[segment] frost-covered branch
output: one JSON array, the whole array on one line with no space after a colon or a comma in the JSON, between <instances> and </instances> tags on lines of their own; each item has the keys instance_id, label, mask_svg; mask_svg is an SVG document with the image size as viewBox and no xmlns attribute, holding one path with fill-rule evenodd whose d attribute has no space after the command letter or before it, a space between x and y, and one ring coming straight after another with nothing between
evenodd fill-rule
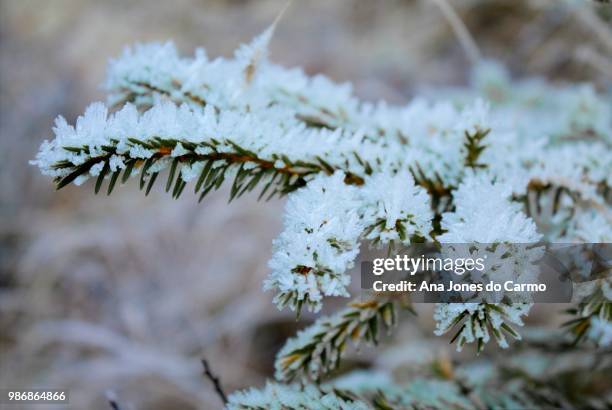
<instances>
[{"instance_id":1,"label":"frost-covered branch","mask_svg":"<svg viewBox=\"0 0 612 410\"><path fill-rule=\"evenodd\" d=\"M273 27L236 51L233 58L210 60L204 50L197 50L194 57L180 57L172 43L134 46L110 64L106 86L109 93L108 106L94 102L72 127L61 117L57 118L54 139L43 143L33 163L54 179L58 188L95 178L94 192L99 192L106 182L109 195L117 185L137 176L146 194L167 168L166 189L178 198L190 181L199 198L229 182L231 199L261 187L260 198L287 194L283 230L275 241L265 288L275 291L274 301L279 308L320 310L325 297L348 297L349 273L364 243L385 248L432 240L447 255L458 252L455 244L469 244L472 255L490 255L496 263L482 277L500 279L511 273L531 282L538 277L531 263L540 252L535 242L609 242L612 198L612 107L609 96L599 95L591 85L553 86L540 79L513 80L501 65L484 59L475 65L470 88L432 91L428 99L416 98L402 106L362 101L353 95L350 84L337 84L323 76L308 77L299 69L287 69L267 61L267 46L272 35ZM300 386L270 383L263 389L232 394L227 407L234 409L302 409L527 407L537 401L556 405L572 401L553 389L539 391L525 375L512 386L460 383L449 372L444 380L419 380L401 387L387 380L374 390L308 383ZM386 298L354 303L297 334L279 353L275 365L279 381L315 380L337 368L347 343L377 343L380 328L395 324L394 304ZM496 302L438 304L434 313L438 335L457 329L451 340L460 348L473 341L480 352L493 337L501 347L508 347L506 336L521 338L513 326L520 326L532 303L504 295ZM612 314L609 287L589 294L571 313L577 317L567 325L579 341L589 339L601 348L609 345ZM516 244L530 244L526 251Z\"/></svg>"},{"instance_id":2,"label":"frost-covered branch","mask_svg":"<svg viewBox=\"0 0 612 410\"><path fill-rule=\"evenodd\" d=\"M79 118L75 127L69 126L61 116L55 126L56 138L51 142L44 143L35 162L45 174L55 177L59 189L72 182L79 184L91 177L97 177L96 188L97 192L106 177L110 179L108 192L111 192L121 173L123 182L140 172L141 189L147 184L147 193L160 172L166 168L170 169L166 190L174 186L173 195L178 196L188 181L196 180L195 191L203 190L203 195L213 188L218 188L228 175L234 177L232 196L251 190L261 182L272 186L270 193L286 193L302 185L316 173L333 173L335 169L350 166L365 173L348 145L359 143L336 133L298 130L288 131L276 123L262 121L252 115L229 112L217 114L211 107L197 112L185 106L178 107L170 103L160 103L141 115L129 104L118 112L109 116L106 107L100 103L95 103ZM346 154L338 154L339 164L332 165L322 158L342 144L348 144ZM362 178L347 170L347 183L362 184ZM298 142L301 149L295 150ZM301 138L309 139L305 144Z\"/></svg>"},{"instance_id":3,"label":"frost-covered branch","mask_svg":"<svg viewBox=\"0 0 612 410\"><path fill-rule=\"evenodd\" d=\"M299 312L303 305L314 311L321 309L322 296L350 296L346 290L350 277L345 273L353 266L361 240L366 239L376 244L410 243L428 238L431 230L432 214L426 192L423 188L415 186L410 172L396 173L381 173L366 177L363 186L346 185L347 176L338 172L330 176L318 176L305 187L291 194L286 205L285 220L285 229L274 242L274 253L269 265L272 271L265 283L265 288L279 291L274 301L280 309L286 306Z\"/></svg>"},{"instance_id":4,"label":"frost-covered branch","mask_svg":"<svg viewBox=\"0 0 612 410\"><path fill-rule=\"evenodd\" d=\"M469 175L453 194L455 211L443 214L442 227L446 232L437 238L443 245L443 252L452 252L452 247L446 250L443 243L458 244L470 244L469 252L473 255L488 256L490 260L499 260L499 267L492 263L485 274L492 280L509 273L515 280L527 278L533 280L538 278L529 263L530 257L512 244L525 244L538 241L542 236L537 233L535 223L523 213L519 204L511 201L512 187L508 184L492 182L491 177L484 173ZM508 347L504 332L520 340L520 335L512 328L513 324L522 326L521 317L527 314L531 305L526 303L504 303L464 303L438 304L434 316L437 323L436 334L441 335L456 327L460 327L450 342L457 342L457 349L461 350L464 344L476 342L478 352L482 351L485 345L491 338L491 332L500 346L504 348ZM497 255L498 251L494 245L503 244L503 256ZM485 202L481 201L483 197L490 198Z\"/></svg>"},{"instance_id":5,"label":"frost-covered branch","mask_svg":"<svg viewBox=\"0 0 612 410\"><path fill-rule=\"evenodd\" d=\"M496 304L484 303L452 303L450 304L438 304L433 318L437 321L436 335L441 335L456 327L460 327L450 342L457 342L457 350L461 350L466 343L476 342L478 352L482 351L485 345L491 338L491 332L502 349L508 346L504 332L520 340L520 336L511 325L524 325L520 317L527 315L531 305L516 303L510 305L503 303Z\"/></svg>"},{"instance_id":6,"label":"frost-covered branch","mask_svg":"<svg viewBox=\"0 0 612 410\"><path fill-rule=\"evenodd\" d=\"M248 390L236 392L229 397L228 410L274 410L297 409L340 410L368 410L372 408L367 403L360 400L347 398L332 391L328 392L322 391L318 386L312 385L301 386L295 385L284 385L272 382L268 382L264 389L260 390L253 388Z\"/></svg>"},{"instance_id":7,"label":"frost-covered branch","mask_svg":"<svg viewBox=\"0 0 612 410\"><path fill-rule=\"evenodd\" d=\"M349 342L357 346L363 342L377 345L380 331L383 327L389 329L396 324L396 309L392 301L383 299L373 299L364 301L355 301L346 308L328 317L322 317L305 330L300 331L295 338L289 339L277 356L275 364L277 380L290 381L299 376L307 377L313 380L317 380L323 375L337 368Z\"/></svg>"}]
</instances>

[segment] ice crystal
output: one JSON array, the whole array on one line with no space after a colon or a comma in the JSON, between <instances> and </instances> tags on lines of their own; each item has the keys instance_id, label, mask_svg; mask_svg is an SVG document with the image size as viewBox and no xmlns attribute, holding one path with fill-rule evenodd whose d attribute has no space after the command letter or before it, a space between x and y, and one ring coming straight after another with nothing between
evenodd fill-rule
<instances>
[{"instance_id":1,"label":"ice crystal","mask_svg":"<svg viewBox=\"0 0 612 410\"><path fill-rule=\"evenodd\" d=\"M385 173L379 173L366 178L365 185L360 191L360 195L365 205L364 214L364 220L370 224L366 229L365 239L384 244L395 241L409 245L411 237L429 238L429 233L433 216L429 197L423 188L415 185L413 177L408 171L395 174Z\"/></svg>"},{"instance_id":2,"label":"ice crystal","mask_svg":"<svg viewBox=\"0 0 612 410\"><path fill-rule=\"evenodd\" d=\"M358 213L359 203L355 188L344 183L345 174L338 172L331 177L321 176L316 178L307 185L289 196L284 217L285 225L283 232L274 242L274 253L269 265L272 271L265 284L265 288L275 288L279 292L274 299L280 308L288 304L292 309L304 303L310 308L316 310L320 309L322 296L350 296L346 290L350 277L344 274L352 265L359 250L359 239L363 226Z\"/></svg>"},{"instance_id":3,"label":"ice crystal","mask_svg":"<svg viewBox=\"0 0 612 410\"><path fill-rule=\"evenodd\" d=\"M456 211L443 214L442 227L447 232L437 238L440 242L457 243L525 243L534 242L540 239L541 235L537 233L535 223L522 212L520 204L511 201L512 185L493 181L489 174L483 172L476 174L468 174L453 195Z\"/></svg>"}]
</instances>

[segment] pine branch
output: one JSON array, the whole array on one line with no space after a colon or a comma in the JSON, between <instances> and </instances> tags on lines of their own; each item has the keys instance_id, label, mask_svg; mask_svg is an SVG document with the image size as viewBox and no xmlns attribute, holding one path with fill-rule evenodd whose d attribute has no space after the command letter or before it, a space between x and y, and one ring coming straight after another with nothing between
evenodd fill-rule
<instances>
[{"instance_id":1,"label":"pine branch","mask_svg":"<svg viewBox=\"0 0 612 410\"><path fill-rule=\"evenodd\" d=\"M531 81L504 88L503 111L480 101L458 108L453 101L473 99L482 91L479 86L431 104L416 100L403 107L357 100L348 84L336 84L322 76L312 77L271 64L265 57L274 26L238 49L232 59L209 60L201 49L193 58L181 58L171 43L138 46L111 63L107 84L111 102L122 109L109 117L103 104L93 104L72 128L61 116L56 123L54 141L43 143L35 163L46 174L54 177L58 188L95 177L94 191L112 193L117 184L139 174L140 189L147 195L167 167L165 190L178 198L191 180L200 199L229 182L231 200L262 186L260 198L290 193L284 219L285 228L275 243L266 286L277 291L275 303L300 311L303 305L316 312L326 296L348 296L349 272L364 239L379 244L410 243L431 238L443 243L534 243L542 238L531 218L510 198L527 200L529 214L537 218L547 204L553 217L569 214L550 238L609 243L609 177L606 171L612 167L609 142L611 113L608 102L588 86L556 88L542 83L540 96L534 95ZM287 386L269 383L264 390L233 394L227 403L230 409L303 408L388 409L398 407L428 408L535 407L533 403L555 406L592 406L593 401L573 401L548 380L537 380L524 368L500 365L503 376L471 385L445 373L442 380L414 380L409 385L397 386L390 382L364 393L357 389L325 388L315 383ZM316 382L338 367L348 344L377 344L381 328L395 325L395 304L387 299L354 302L338 313L321 319L289 341L276 357L276 375L279 380L309 379ZM451 341L459 346L475 342L479 353L493 336L502 347L507 347L506 336L521 337L511 326L520 324L530 305L522 304L444 304L436 307L437 335L458 328ZM577 317L566 325L579 342L588 338L600 345L608 344L612 303L595 292L570 312ZM503 88L512 84L504 69L488 62L476 71L474 84L489 84L501 75ZM437 1L473 58L478 59L478 51L445 1ZM227 397L205 360L204 371L225 403ZM489 124L505 124L516 118L516 134L505 128L490 134ZM531 126L541 118L555 119L545 127Z\"/></svg>"},{"instance_id":2,"label":"pine branch","mask_svg":"<svg viewBox=\"0 0 612 410\"><path fill-rule=\"evenodd\" d=\"M373 299L363 302L356 301L349 304L347 308L329 317L322 317L310 327L298 333L297 337L289 340L277 356L275 364L277 380L290 381L301 375L316 380L322 376L338 368L345 350L349 341L357 346L362 342L373 345L378 343L381 324L388 330L396 324L396 312L394 302L383 299Z\"/></svg>"},{"instance_id":3,"label":"pine branch","mask_svg":"<svg viewBox=\"0 0 612 410\"><path fill-rule=\"evenodd\" d=\"M304 185L318 173L331 174L338 170L345 170L345 180L347 184L361 185L364 181L358 172L367 172L367 161L358 162L350 151L337 157L338 164L319 155L319 147L313 146L314 153L303 152L303 158L292 159L280 149L275 153L271 144L285 144L273 138L268 141L253 139L247 126L252 123L246 114L231 112L218 115L209 109L202 113L165 103L139 116L130 105L106 119L106 109L98 104L93 104L77 122L77 129L68 126L63 119L58 120L57 137L51 144L46 143L34 162L46 173L54 176L58 189L72 182L81 182L91 176L97 177L95 192L99 193L105 180L109 180L107 194L111 193L118 181L125 182L140 171L140 188L149 192L163 168L170 168L166 188L176 198L182 193L187 182L197 178L195 193L202 191L200 199L213 189L218 189L226 179L233 178L230 200L252 190L261 183L266 184L261 195L267 194L269 198L276 194L283 195ZM167 130L149 124L162 122L164 118L179 125L174 132L185 137L160 137L156 134L168 134ZM200 133L235 134L240 130L236 138L204 138L194 135ZM281 134L286 132L283 126L270 124L270 132ZM136 138L129 134L143 135L142 128L148 128L142 137ZM326 137L315 132L310 138ZM88 140L92 134L97 135L96 140ZM340 160L345 156L352 160ZM346 168L356 169L354 173Z\"/></svg>"},{"instance_id":4,"label":"pine branch","mask_svg":"<svg viewBox=\"0 0 612 410\"><path fill-rule=\"evenodd\" d=\"M271 382L267 382L265 387L261 389L250 389L236 392L231 395L227 406L228 410L265 410L269 409L296 410L371 410L371 406L366 402L355 397L347 396L336 390L323 389L313 384L303 385L287 385Z\"/></svg>"},{"instance_id":5,"label":"pine branch","mask_svg":"<svg viewBox=\"0 0 612 410\"><path fill-rule=\"evenodd\" d=\"M286 217L284 221L284 229L274 243L274 252L269 264L272 271L264 284L264 289L273 289L277 291L274 301L280 309L287 306L299 314L302 307L307 307L311 311L319 311L324 296L350 296L346 288L351 279L347 272L354 264L362 240L368 240L376 244L392 246L398 243L408 245L414 241L421 242L430 235L432 215L428 196L424 189L415 185L409 172L382 172L365 178L363 187L347 185L345 175L336 171L332 176L318 176L309 182L305 187L290 195L286 205Z\"/></svg>"},{"instance_id":6,"label":"pine branch","mask_svg":"<svg viewBox=\"0 0 612 410\"><path fill-rule=\"evenodd\" d=\"M121 81L121 87L107 89L113 96L113 108L119 108L128 103L133 103L142 111L149 109L156 100L162 99L169 100L176 104L188 104L197 108L203 108L209 105L218 110L226 108L209 102L207 95L213 92L212 86L203 85L199 88L191 91L185 90L182 83L173 78L166 87L155 85L146 80L134 81L126 78ZM333 112L328 108L319 106L304 95L292 93L280 87L276 93L279 97L275 98L273 92L270 104L279 105L291 102L295 107L296 113L293 117L309 128L318 129L322 128L333 131L342 127L353 129L358 129L362 124L346 117L341 111ZM375 139L386 134L382 128L379 133L372 133L371 137Z\"/></svg>"},{"instance_id":7,"label":"pine branch","mask_svg":"<svg viewBox=\"0 0 612 410\"><path fill-rule=\"evenodd\" d=\"M61 189L81 176L86 176L95 165L103 167L97 178L95 193L99 192L105 179L109 179L107 194L112 193L119 176L123 173L121 180L124 184L132 176L141 173L140 189L146 189L146 194L149 193L160 171L149 171L156 168L155 165L171 160L171 165L166 184L166 192L172 191L173 198L179 198L186 183L177 167L187 166L200 169L194 189L194 193L200 193L200 201L213 189L217 190L228 176L234 171L230 201L256 188L261 183L267 184L259 197L268 194L268 199L277 194L284 195L304 185L306 180L318 172L324 172L318 164L300 163L286 163L278 169L273 161L264 160L234 144L234 152L213 152L209 154L198 154L196 149L206 147L215 150L216 144L194 144L184 141L157 138L146 142L132 139L128 147L139 147L154 151L153 155L148 159L132 158L124 154L126 167L111 172L109 162L117 153L117 146L106 146L104 155L93 157L81 164L66 162L59 163L54 167L65 171L66 175L55 179L57 189ZM182 155L174 157L170 154L179 143L188 151ZM351 182L358 183L363 181L354 175ZM245 164L251 164L250 169L245 169ZM83 147L84 152L88 149Z\"/></svg>"},{"instance_id":8,"label":"pine branch","mask_svg":"<svg viewBox=\"0 0 612 410\"><path fill-rule=\"evenodd\" d=\"M286 77L288 83L305 84L301 89L287 86L283 81L274 82L266 81L261 88L252 78L252 59L265 52L266 37L270 37L269 28L251 42L238 48L234 60L209 60L201 53L196 53L195 58L182 58L171 43L140 45L126 51L120 58L110 63L106 86L112 106L118 108L127 103L133 103L142 111L148 109L159 100L168 100L178 104L187 104L197 109L212 107L219 111L250 107L250 97L267 102L266 106L279 106L291 109L293 118L309 129L346 130L363 133L372 141L384 139L406 144L404 133L398 126L388 127L385 120L372 115L370 104L356 100L347 84L336 84L321 76L310 78L300 73L290 72L266 61L258 61L257 70L261 77L276 76ZM233 76L250 79L240 91L244 98L237 100L226 95L237 90L229 90L225 81ZM389 107L397 116L401 115L401 107ZM327 95L333 96L330 101Z\"/></svg>"},{"instance_id":9,"label":"pine branch","mask_svg":"<svg viewBox=\"0 0 612 410\"><path fill-rule=\"evenodd\" d=\"M138 102L145 101L153 101L159 98L169 99L177 104L188 103L203 108L207 105L206 98L188 91L182 91L182 84L177 80L172 80L170 86L165 89L146 81L132 81L125 79L128 85L116 91L119 95L124 95L113 105L118 109L126 103L134 103L140 106L142 110L150 108L150 104L143 104ZM206 87L202 87L202 91L206 91ZM112 92L116 90L108 90Z\"/></svg>"},{"instance_id":10,"label":"pine branch","mask_svg":"<svg viewBox=\"0 0 612 410\"><path fill-rule=\"evenodd\" d=\"M521 316L527 314L531 305L518 303L510 305L503 303L496 304L488 303L452 303L448 304L437 304L434 316L437 322L436 335L441 335L459 326L459 329L451 339L450 344L457 342L457 350L461 351L465 343L477 342L477 353L481 352L492 334L502 348L508 347L505 334L520 340L520 336L510 324L522 325Z\"/></svg>"}]
</instances>

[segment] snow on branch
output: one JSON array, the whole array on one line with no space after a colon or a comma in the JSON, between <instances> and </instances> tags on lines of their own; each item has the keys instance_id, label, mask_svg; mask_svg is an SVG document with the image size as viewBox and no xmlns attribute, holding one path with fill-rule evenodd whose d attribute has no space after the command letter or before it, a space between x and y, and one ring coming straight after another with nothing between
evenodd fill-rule
<instances>
[{"instance_id":1,"label":"snow on branch","mask_svg":"<svg viewBox=\"0 0 612 410\"><path fill-rule=\"evenodd\" d=\"M190 181L201 199L228 181L231 200L258 188L262 198L288 194L283 231L275 241L266 288L276 291L274 302L281 308L319 310L326 295L348 297L349 272L363 243L390 247L418 242L496 244L533 243L539 240L609 242L612 175L612 103L588 84L553 86L540 79L513 80L502 66L486 59L477 63L469 88L432 91L427 99L416 98L401 106L361 101L352 92L351 84L337 84L320 74L309 78L301 69L286 69L266 59L272 28L237 50L233 58L210 59L201 48L191 57L181 57L172 43L136 45L108 65L108 105L94 102L72 127L62 116L56 120L53 139L44 142L33 162L44 174L53 177L58 188L95 178L94 191L111 193L116 186L136 176L147 194L166 169L165 189L178 198ZM277 376L287 381L302 374L315 378L336 366L348 338L376 342L375 321L391 325L389 305L379 301L372 305L352 305L337 314L321 320L289 342L277 359ZM492 335L502 347L507 344L504 334L520 337L510 325L520 325L531 304L505 302L438 306L435 314L439 335L459 326L455 339L459 346L476 341L479 352ZM230 397L230 408L267 408L270 397L292 400L315 398L332 408L355 408L358 402L308 386L298 392L291 386L268 385L264 393L252 392ZM585 300L574 312L578 319L570 328L576 335L605 345L609 343L610 299ZM528 276L530 257L509 246L514 268ZM476 245L473 252L496 252Z\"/></svg>"},{"instance_id":2,"label":"snow on branch","mask_svg":"<svg viewBox=\"0 0 612 410\"><path fill-rule=\"evenodd\" d=\"M349 341L358 346L361 341L372 345L378 343L379 333L383 327L389 329L395 325L396 321L395 305L392 301L384 299L372 299L364 301L356 301L351 303L344 309L329 317L322 317L305 330L300 331L296 337L288 340L277 356L275 364L277 380L290 381L299 376L316 380L338 367Z\"/></svg>"},{"instance_id":3,"label":"snow on branch","mask_svg":"<svg viewBox=\"0 0 612 410\"><path fill-rule=\"evenodd\" d=\"M458 325L458 330L451 340L451 343L457 341L457 350L461 351L464 344L476 342L478 352L482 351L485 345L491 338L491 332L501 348L508 348L505 333L510 335L519 340L520 336L511 325L523 326L521 316L527 315L531 305L516 303L511 305L503 303L496 304L482 303L453 303L451 304L437 304L434 318L437 322L436 335L442 335Z\"/></svg>"},{"instance_id":4,"label":"snow on branch","mask_svg":"<svg viewBox=\"0 0 612 410\"><path fill-rule=\"evenodd\" d=\"M253 388L248 390L236 392L229 397L228 410L259 410L268 409L272 410L295 409L345 410L366 410L371 409L369 404L358 399L353 399L345 397L334 392L325 392L315 385L307 385L303 386L295 385L284 385L272 382L268 382L264 388L260 390Z\"/></svg>"},{"instance_id":5,"label":"snow on branch","mask_svg":"<svg viewBox=\"0 0 612 410\"><path fill-rule=\"evenodd\" d=\"M147 193L159 173L166 168L170 169L167 185L167 191L174 185L173 194L178 197L187 182L196 180L196 193L202 188L205 193L220 186L230 170L235 177L232 195L252 189L261 181L274 185L270 193L286 193L302 185L316 173L333 173L335 169L345 169L351 183L362 183L361 177L352 174L348 167L363 175L364 169L355 158L352 147L360 146L360 142L352 136L336 132L305 130L301 125L289 130L273 121L263 121L255 116L230 111L218 113L211 107L197 112L185 105L178 107L171 103L165 102L156 105L141 115L132 104L128 104L121 110L109 116L107 108L101 103L93 103L73 128L61 117L56 121L55 140L44 143L34 163L40 167L43 173L55 177L58 189L72 182L79 184L91 177L97 177L96 192L106 177L110 179L108 193L112 190L121 172L123 182L140 171L141 189L147 182Z\"/></svg>"},{"instance_id":6,"label":"snow on branch","mask_svg":"<svg viewBox=\"0 0 612 410\"><path fill-rule=\"evenodd\" d=\"M317 312L321 307L323 296L349 296L346 287L351 279L346 273L353 265L359 250L360 242L365 239L381 244L401 243L406 244L429 237L433 214L430 208L429 199L424 189L416 186L410 173L379 173L365 179L363 186L346 185L347 176L339 171L331 176L318 176L305 187L291 194L286 205L284 230L274 243L274 253L269 265L272 271L265 283L265 289L276 289L278 293L274 300L279 308L287 306L299 312L303 305Z\"/></svg>"}]
</instances>

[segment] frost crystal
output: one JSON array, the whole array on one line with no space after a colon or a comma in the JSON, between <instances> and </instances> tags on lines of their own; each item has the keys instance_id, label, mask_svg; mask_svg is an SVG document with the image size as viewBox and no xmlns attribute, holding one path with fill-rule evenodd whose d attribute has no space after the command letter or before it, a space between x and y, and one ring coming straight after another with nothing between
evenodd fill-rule
<instances>
[{"instance_id":1,"label":"frost crystal","mask_svg":"<svg viewBox=\"0 0 612 410\"><path fill-rule=\"evenodd\" d=\"M345 174L338 172L331 177L321 176L316 178L307 185L289 196L286 207L283 232L274 242L274 253L269 265L272 271L265 284L265 288L276 288L279 292L274 300L280 308L288 304L291 308L300 307L303 302L311 309L320 310L322 296L349 296L346 288L351 278L344 272L353 266L353 262L359 251L359 239L363 226L358 212L359 204L356 189L344 183Z\"/></svg>"},{"instance_id":2,"label":"frost crystal","mask_svg":"<svg viewBox=\"0 0 612 410\"><path fill-rule=\"evenodd\" d=\"M511 201L512 188L509 184L493 182L491 176L486 173L468 174L456 191L452 192L456 209L455 212L443 213L442 228L448 232L438 237L439 242L456 243L470 243L474 242L483 243L526 243L535 242L542 237L537 233L535 223L522 212L520 204Z\"/></svg>"},{"instance_id":3,"label":"frost crystal","mask_svg":"<svg viewBox=\"0 0 612 410\"><path fill-rule=\"evenodd\" d=\"M368 222L364 238L385 244L396 241L409 245L411 237L429 238L429 233L433 216L429 197L423 188L415 185L413 177L408 171L395 174L387 173L379 173L366 178L365 186L360 191L360 196L365 205L363 212L364 220Z\"/></svg>"},{"instance_id":4,"label":"frost crystal","mask_svg":"<svg viewBox=\"0 0 612 410\"><path fill-rule=\"evenodd\" d=\"M363 187L355 187L346 184L347 175L337 171L332 177L318 176L305 187L290 195L286 206L284 230L274 243L274 255L269 264L272 272L265 284L266 289L277 289L276 303L281 308L287 305L299 310L303 304L316 311L321 307L322 296L349 296L346 287L351 279L344 273L352 267L359 250L360 239L365 239L384 244L397 242L409 244L412 238L428 238L433 217L427 193L423 188L415 186L413 178L409 172L395 173L378 173L366 179Z\"/></svg>"}]
</instances>

